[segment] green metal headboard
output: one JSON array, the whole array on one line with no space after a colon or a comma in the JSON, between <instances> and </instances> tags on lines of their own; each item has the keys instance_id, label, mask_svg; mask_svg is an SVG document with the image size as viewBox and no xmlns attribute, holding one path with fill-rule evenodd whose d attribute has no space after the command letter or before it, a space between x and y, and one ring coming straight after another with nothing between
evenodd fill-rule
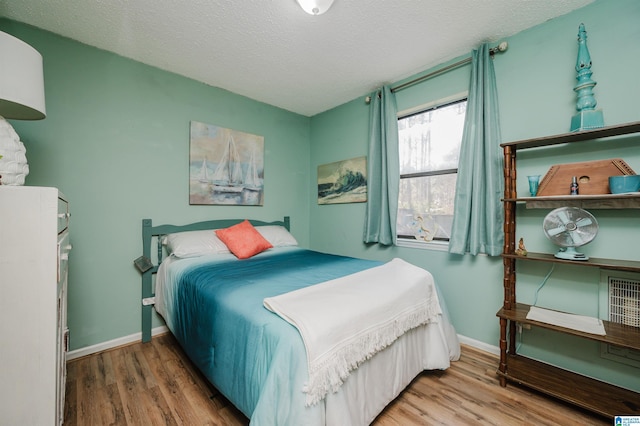
<instances>
[{"instance_id":1,"label":"green metal headboard","mask_svg":"<svg viewBox=\"0 0 640 426\"><path fill-rule=\"evenodd\" d=\"M184 225L166 225L152 226L152 219L142 219L142 227L143 255L134 261L135 264L142 274L142 342L149 342L151 339L152 317L154 300L153 283L153 276L157 271L163 256L162 236L178 232L226 228L242 222L245 219L230 219L205 221ZM283 226L290 231L290 217L286 215L282 221L266 222L258 220L249 220L253 226L278 225ZM157 239L157 260L154 265L151 253L153 238Z\"/></svg>"}]
</instances>

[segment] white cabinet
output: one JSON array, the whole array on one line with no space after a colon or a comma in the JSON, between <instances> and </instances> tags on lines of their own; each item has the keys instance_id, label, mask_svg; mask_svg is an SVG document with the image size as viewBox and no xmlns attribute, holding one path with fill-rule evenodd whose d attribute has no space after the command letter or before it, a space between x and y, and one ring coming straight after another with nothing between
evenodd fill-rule
<instances>
[{"instance_id":1,"label":"white cabinet","mask_svg":"<svg viewBox=\"0 0 640 426\"><path fill-rule=\"evenodd\" d=\"M61 425L63 420L66 371L65 360L68 336L66 317L67 267L70 246L68 233L69 207L66 198L55 188L20 186L0 186L0 424L8 426L17 425Z\"/></svg>"}]
</instances>

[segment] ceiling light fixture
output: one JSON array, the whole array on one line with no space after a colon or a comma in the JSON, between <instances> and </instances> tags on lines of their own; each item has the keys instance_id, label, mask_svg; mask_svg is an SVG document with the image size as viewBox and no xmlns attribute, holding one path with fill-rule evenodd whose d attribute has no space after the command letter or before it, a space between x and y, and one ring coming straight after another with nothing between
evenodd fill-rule
<instances>
[{"instance_id":1,"label":"ceiling light fixture","mask_svg":"<svg viewBox=\"0 0 640 426\"><path fill-rule=\"evenodd\" d=\"M324 13L329 10L335 0L296 0L300 7L307 13L311 15L320 15Z\"/></svg>"}]
</instances>

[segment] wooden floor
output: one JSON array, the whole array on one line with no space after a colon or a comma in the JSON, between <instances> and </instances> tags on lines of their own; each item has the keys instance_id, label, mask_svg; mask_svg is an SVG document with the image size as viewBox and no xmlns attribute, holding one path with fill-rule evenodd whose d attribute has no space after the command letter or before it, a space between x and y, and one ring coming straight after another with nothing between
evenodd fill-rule
<instances>
[{"instance_id":1,"label":"wooden floor","mask_svg":"<svg viewBox=\"0 0 640 426\"><path fill-rule=\"evenodd\" d=\"M171 334L157 336L148 344L137 343L70 361L67 366L68 372L66 390L65 425L247 425L249 421L222 396L208 384L186 357ZM500 387L495 372L498 360L495 356L463 345L461 360L453 363L449 370L423 373L393 402L383 412L373 424L378 426L444 425L612 425L612 422L517 386Z\"/></svg>"}]
</instances>

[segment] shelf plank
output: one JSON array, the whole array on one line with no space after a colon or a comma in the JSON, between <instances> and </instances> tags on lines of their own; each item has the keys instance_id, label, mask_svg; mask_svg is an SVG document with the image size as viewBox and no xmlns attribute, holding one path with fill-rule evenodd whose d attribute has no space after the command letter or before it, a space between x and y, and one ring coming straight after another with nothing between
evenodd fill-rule
<instances>
[{"instance_id":1,"label":"shelf plank","mask_svg":"<svg viewBox=\"0 0 640 426\"><path fill-rule=\"evenodd\" d=\"M523 149L570 143L586 141L630 134L640 132L640 122L631 122L631 123L609 126L597 129L575 132L571 132L542 137L504 143L499 146L504 147L511 147L517 149Z\"/></svg>"},{"instance_id":2,"label":"shelf plank","mask_svg":"<svg viewBox=\"0 0 640 426\"><path fill-rule=\"evenodd\" d=\"M569 195L508 198L503 199L504 202L525 203L527 209L569 207L577 207L587 209L636 209L640 208L640 193L631 193L629 194L609 194L587 195Z\"/></svg>"},{"instance_id":3,"label":"shelf plank","mask_svg":"<svg viewBox=\"0 0 640 426\"><path fill-rule=\"evenodd\" d=\"M640 272L640 261L602 258L591 257L587 260L569 260L556 258L553 254L543 253L528 252L526 256L523 256L512 253L502 255L503 258L511 258L524 261L538 261L565 264L567 265L576 266L597 267L603 269L617 270L631 272Z\"/></svg>"},{"instance_id":4,"label":"shelf plank","mask_svg":"<svg viewBox=\"0 0 640 426\"><path fill-rule=\"evenodd\" d=\"M640 394L626 389L603 382L519 355L509 354L508 359L508 369L506 373L498 371L499 375L505 378L553 396L607 417L612 418L617 415L640 415Z\"/></svg>"},{"instance_id":5,"label":"shelf plank","mask_svg":"<svg viewBox=\"0 0 640 426\"><path fill-rule=\"evenodd\" d=\"M500 309L496 316L520 323L524 324L528 324L555 331L622 347L635 350L640 350L640 328L612 322L603 320L606 335L605 336L588 333L551 324L527 319L526 317L531 306L527 304L517 303L515 309Z\"/></svg>"}]
</instances>

